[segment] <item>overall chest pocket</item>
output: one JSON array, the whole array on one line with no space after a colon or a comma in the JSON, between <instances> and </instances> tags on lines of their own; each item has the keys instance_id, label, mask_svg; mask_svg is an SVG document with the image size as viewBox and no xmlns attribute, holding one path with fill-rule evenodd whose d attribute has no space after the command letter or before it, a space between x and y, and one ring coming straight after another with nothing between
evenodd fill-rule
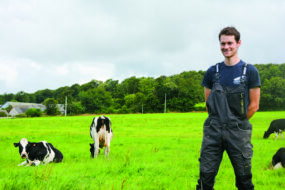
<instances>
[{"instance_id":1,"label":"overall chest pocket","mask_svg":"<svg viewBox=\"0 0 285 190\"><path fill-rule=\"evenodd\" d=\"M229 92L228 90L227 94L227 98L228 104L230 109L233 114L241 119L245 119L246 117L246 112L245 97L245 93L243 91Z\"/></svg>"}]
</instances>

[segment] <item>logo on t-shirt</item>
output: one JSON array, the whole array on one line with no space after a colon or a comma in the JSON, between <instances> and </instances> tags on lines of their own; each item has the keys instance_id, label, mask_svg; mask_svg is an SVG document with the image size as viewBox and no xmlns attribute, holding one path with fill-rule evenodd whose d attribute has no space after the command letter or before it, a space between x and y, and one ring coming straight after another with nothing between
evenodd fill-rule
<instances>
[{"instance_id":1,"label":"logo on t-shirt","mask_svg":"<svg viewBox=\"0 0 285 190\"><path fill-rule=\"evenodd\" d=\"M239 85L240 83L241 77L240 76L236 78L235 78L233 82L235 85ZM245 78L245 76L241 76L243 77L244 80Z\"/></svg>"}]
</instances>

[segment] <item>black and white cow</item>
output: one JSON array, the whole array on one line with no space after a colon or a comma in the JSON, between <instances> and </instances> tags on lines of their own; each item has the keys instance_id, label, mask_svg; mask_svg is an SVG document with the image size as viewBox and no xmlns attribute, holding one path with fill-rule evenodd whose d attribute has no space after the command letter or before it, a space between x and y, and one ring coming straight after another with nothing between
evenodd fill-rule
<instances>
[{"instance_id":1,"label":"black and white cow","mask_svg":"<svg viewBox=\"0 0 285 190\"><path fill-rule=\"evenodd\" d=\"M93 118L92 125L91 123L90 130L90 135L94 142L93 144L90 144L90 148L91 156L94 158L98 156L101 147L101 150L104 146L105 148L104 153L106 157L109 157L110 147L110 143L113 137L113 133L111 127L111 122L109 117L101 116L102 117L97 117Z\"/></svg>"},{"instance_id":2,"label":"black and white cow","mask_svg":"<svg viewBox=\"0 0 285 190\"><path fill-rule=\"evenodd\" d=\"M56 162L54 163L61 162L63 159L63 155L60 151L53 147L53 145L44 141L39 142L37 143L33 142L29 142L26 138L22 138L19 143L14 143L14 147L19 147L19 152L21 156L22 159L26 159L27 160L17 166L20 166L25 165L29 166L33 165L37 166L41 163L46 164L52 162Z\"/></svg>"},{"instance_id":3,"label":"black and white cow","mask_svg":"<svg viewBox=\"0 0 285 190\"><path fill-rule=\"evenodd\" d=\"M278 150L275 154L272 159L272 165L273 169L283 168L281 167L285 168L285 147L283 147L279 149Z\"/></svg>"},{"instance_id":4,"label":"black and white cow","mask_svg":"<svg viewBox=\"0 0 285 190\"><path fill-rule=\"evenodd\" d=\"M276 135L275 139L277 139L279 133L280 133L282 138L283 138L283 134L282 133L285 129L285 119L276 119L278 120L273 120L270 125L267 131L265 131L264 136L263 138L265 139L269 137L272 133L275 133Z\"/></svg>"}]
</instances>

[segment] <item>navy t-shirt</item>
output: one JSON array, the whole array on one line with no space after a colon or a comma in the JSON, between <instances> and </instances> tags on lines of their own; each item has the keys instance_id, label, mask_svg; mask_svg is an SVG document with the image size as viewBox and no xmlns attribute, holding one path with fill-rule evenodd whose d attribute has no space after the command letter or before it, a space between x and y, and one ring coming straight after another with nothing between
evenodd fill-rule
<instances>
[{"instance_id":1,"label":"navy t-shirt","mask_svg":"<svg viewBox=\"0 0 285 190\"><path fill-rule=\"evenodd\" d=\"M243 65L245 64L241 59L240 62L232 66L227 65L223 62L219 64L220 80L220 84L223 86L235 87L239 86L240 81L240 77L242 76ZM253 65L249 64L248 63L247 68L245 86L246 90L245 91L246 100L246 104L248 107L249 97L249 89L256 87L260 87L261 85L260 78L259 74L257 70ZM216 65L212 65L206 72L202 81L201 85L207 88L212 89L215 79Z\"/></svg>"}]
</instances>

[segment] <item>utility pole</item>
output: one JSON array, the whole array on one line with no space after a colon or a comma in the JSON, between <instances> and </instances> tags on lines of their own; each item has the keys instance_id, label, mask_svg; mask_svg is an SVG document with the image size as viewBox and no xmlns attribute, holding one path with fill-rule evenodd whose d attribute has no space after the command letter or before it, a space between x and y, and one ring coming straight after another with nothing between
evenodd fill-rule
<instances>
[{"instance_id":1,"label":"utility pole","mask_svg":"<svg viewBox=\"0 0 285 190\"><path fill-rule=\"evenodd\" d=\"M67 110L67 95L65 98L65 116L66 118Z\"/></svg>"}]
</instances>

